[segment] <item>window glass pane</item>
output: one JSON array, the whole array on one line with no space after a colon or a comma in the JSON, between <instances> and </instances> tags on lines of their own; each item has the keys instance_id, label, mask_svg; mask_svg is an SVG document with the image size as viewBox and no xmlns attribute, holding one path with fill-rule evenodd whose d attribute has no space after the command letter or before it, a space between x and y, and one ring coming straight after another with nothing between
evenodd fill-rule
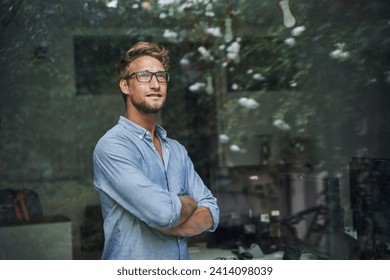
<instances>
[{"instance_id":1,"label":"window glass pane","mask_svg":"<svg viewBox=\"0 0 390 280\"><path fill-rule=\"evenodd\" d=\"M100 258L103 239L99 197L94 189L92 156L96 143L105 132L117 123L120 116L125 114L125 107L118 84L115 68L124 52L137 41L150 41L164 45L170 52L168 95L165 106L158 116L158 122L167 130L168 136L179 141L187 150L197 172L218 200L221 212L219 228L213 233L203 233L188 240L195 258L230 257L239 258L238 249L248 251L252 244L258 245L267 258L303 259L307 258L348 259L389 259L390 237L389 191L390 161L390 46L389 1L378 0L364 1L235 0L193 1L125 1L87 0L62 2L38 0L34 1L1 1L0 57L1 74L0 131L0 189L31 189L39 194L47 221L58 220L72 223L72 244L65 249L73 259ZM37 258L46 255L42 248ZM0 253L8 251L0 246Z\"/></svg>"}]
</instances>

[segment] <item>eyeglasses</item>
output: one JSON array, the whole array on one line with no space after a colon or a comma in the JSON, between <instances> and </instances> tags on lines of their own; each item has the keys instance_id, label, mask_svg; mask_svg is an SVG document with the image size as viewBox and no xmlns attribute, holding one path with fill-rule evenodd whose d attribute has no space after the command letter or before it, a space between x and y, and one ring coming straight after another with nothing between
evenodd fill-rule
<instances>
[{"instance_id":1,"label":"eyeglasses","mask_svg":"<svg viewBox=\"0 0 390 280\"><path fill-rule=\"evenodd\" d=\"M135 76L138 82L145 83L149 83L152 79L153 76L155 76L158 82L162 83L166 83L169 82L170 76L169 72L165 71L149 72L151 71L146 70L144 71L134 72L128 76L128 80L129 79L133 76Z\"/></svg>"}]
</instances>

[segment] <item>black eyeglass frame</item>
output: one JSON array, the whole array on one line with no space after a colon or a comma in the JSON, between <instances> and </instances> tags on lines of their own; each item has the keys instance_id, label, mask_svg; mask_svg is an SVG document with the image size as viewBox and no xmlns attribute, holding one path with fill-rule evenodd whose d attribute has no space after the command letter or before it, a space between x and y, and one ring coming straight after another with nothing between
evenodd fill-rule
<instances>
[{"instance_id":1,"label":"black eyeglass frame","mask_svg":"<svg viewBox=\"0 0 390 280\"><path fill-rule=\"evenodd\" d=\"M133 76L135 76L137 81L141 83L150 83L151 79L152 81L153 76L155 76L158 82L161 83L168 83L170 79L170 73L167 71L161 71L153 72L146 70L142 71L138 71L134 72L126 77L129 79ZM140 81L139 78L138 74L142 74L143 73L147 73L151 74L149 81ZM157 74L161 73L165 73L166 75L166 79L163 81L161 81L157 75Z\"/></svg>"}]
</instances>

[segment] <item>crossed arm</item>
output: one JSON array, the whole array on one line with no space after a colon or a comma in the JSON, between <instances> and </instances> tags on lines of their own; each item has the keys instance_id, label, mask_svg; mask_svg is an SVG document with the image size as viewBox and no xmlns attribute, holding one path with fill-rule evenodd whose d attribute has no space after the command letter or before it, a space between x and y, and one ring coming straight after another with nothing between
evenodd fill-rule
<instances>
[{"instance_id":1,"label":"crossed arm","mask_svg":"<svg viewBox=\"0 0 390 280\"><path fill-rule=\"evenodd\" d=\"M189 237L197 235L211 228L213 224L213 219L211 214L208 208L204 207L198 207L196 202L191 196L185 195L179 198L181 202L182 206L181 213L178 223L174 227L167 229L159 228L155 228L164 234L185 237Z\"/></svg>"}]
</instances>

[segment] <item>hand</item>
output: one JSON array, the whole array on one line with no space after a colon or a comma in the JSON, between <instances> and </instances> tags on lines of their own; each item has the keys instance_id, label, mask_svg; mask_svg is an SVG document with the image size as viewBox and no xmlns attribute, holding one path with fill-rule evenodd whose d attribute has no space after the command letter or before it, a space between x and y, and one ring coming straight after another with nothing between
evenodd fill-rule
<instances>
[{"instance_id":1,"label":"hand","mask_svg":"<svg viewBox=\"0 0 390 280\"><path fill-rule=\"evenodd\" d=\"M180 200L182 205L180 216L179 220L175 226L177 226L181 224L187 220L194 212L197 208L197 204L195 200L191 196L187 195L184 195L179 197Z\"/></svg>"}]
</instances>

